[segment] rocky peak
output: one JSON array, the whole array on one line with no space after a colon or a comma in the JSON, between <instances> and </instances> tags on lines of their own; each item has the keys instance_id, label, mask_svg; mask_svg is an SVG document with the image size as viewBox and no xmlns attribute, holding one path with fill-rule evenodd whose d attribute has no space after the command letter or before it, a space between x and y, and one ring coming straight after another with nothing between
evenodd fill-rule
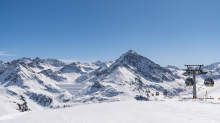
<instances>
[{"instance_id":1,"label":"rocky peak","mask_svg":"<svg viewBox=\"0 0 220 123\"><path fill-rule=\"evenodd\" d=\"M160 81L162 82L164 80L171 81L175 80L175 78L172 72L167 68L159 66L161 65L156 64L152 61L138 54L134 51L133 50L129 50L128 52L124 54L118 59L108 68L102 71L98 72L97 71L97 75L105 74L106 73L114 70L120 66L120 67L124 67L134 72L134 73L138 73L141 74L147 78L149 78L156 81Z\"/></svg>"},{"instance_id":2,"label":"rocky peak","mask_svg":"<svg viewBox=\"0 0 220 123\"><path fill-rule=\"evenodd\" d=\"M4 62L0 60L0 68L3 66L5 66Z\"/></svg>"},{"instance_id":3,"label":"rocky peak","mask_svg":"<svg viewBox=\"0 0 220 123\"><path fill-rule=\"evenodd\" d=\"M41 59L37 57L34 59L33 58L33 62L38 63L42 62L41 61Z\"/></svg>"},{"instance_id":4,"label":"rocky peak","mask_svg":"<svg viewBox=\"0 0 220 123\"><path fill-rule=\"evenodd\" d=\"M181 69L175 66L169 65L167 65L166 68L174 70L181 70Z\"/></svg>"},{"instance_id":5,"label":"rocky peak","mask_svg":"<svg viewBox=\"0 0 220 123\"><path fill-rule=\"evenodd\" d=\"M4 62L0 60L0 64L3 63L4 63Z\"/></svg>"},{"instance_id":6,"label":"rocky peak","mask_svg":"<svg viewBox=\"0 0 220 123\"><path fill-rule=\"evenodd\" d=\"M76 61L72 63L71 62L70 66L76 66L80 65L80 62Z\"/></svg>"},{"instance_id":7,"label":"rocky peak","mask_svg":"<svg viewBox=\"0 0 220 123\"><path fill-rule=\"evenodd\" d=\"M220 68L220 62L218 62L208 65L202 67L202 69L205 69L212 70Z\"/></svg>"},{"instance_id":8,"label":"rocky peak","mask_svg":"<svg viewBox=\"0 0 220 123\"><path fill-rule=\"evenodd\" d=\"M120 62L121 63L125 62L125 63L134 67L141 67L142 65L146 66L150 66L149 65L153 67L153 66L156 67L160 67L160 66L156 64L152 61L148 59L147 58L140 55L134 51L132 50L130 50L124 54L118 59L116 61L114 64L116 64Z\"/></svg>"},{"instance_id":9,"label":"rocky peak","mask_svg":"<svg viewBox=\"0 0 220 123\"><path fill-rule=\"evenodd\" d=\"M82 67L81 63L76 61L77 62L74 62L68 65L63 66L60 70L60 72L71 72L69 71L73 72L74 71L78 73L84 73L85 71Z\"/></svg>"},{"instance_id":10,"label":"rocky peak","mask_svg":"<svg viewBox=\"0 0 220 123\"><path fill-rule=\"evenodd\" d=\"M14 60L9 64L16 65L17 65L21 63L24 64L22 63L27 64L33 61L29 58L24 57L16 60Z\"/></svg>"},{"instance_id":11,"label":"rocky peak","mask_svg":"<svg viewBox=\"0 0 220 123\"><path fill-rule=\"evenodd\" d=\"M38 57L37 57L34 59L33 60L37 61L41 59Z\"/></svg>"},{"instance_id":12,"label":"rocky peak","mask_svg":"<svg viewBox=\"0 0 220 123\"><path fill-rule=\"evenodd\" d=\"M133 54L138 55L137 52L133 51L134 50L130 50L124 54Z\"/></svg>"},{"instance_id":13,"label":"rocky peak","mask_svg":"<svg viewBox=\"0 0 220 123\"><path fill-rule=\"evenodd\" d=\"M133 50L129 50L129 51L122 55L119 59L122 60L128 57L133 57L131 56L135 57L133 56L139 56L139 54L138 54L134 51Z\"/></svg>"},{"instance_id":14,"label":"rocky peak","mask_svg":"<svg viewBox=\"0 0 220 123\"><path fill-rule=\"evenodd\" d=\"M5 70L7 66L4 62L0 60L0 74Z\"/></svg>"},{"instance_id":15,"label":"rocky peak","mask_svg":"<svg viewBox=\"0 0 220 123\"><path fill-rule=\"evenodd\" d=\"M56 59L47 59L46 61L50 63L51 65L59 67L62 66L67 65L65 63Z\"/></svg>"},{"instance_id":16,"label":"rocky peak","mask_svg":"<svg viewBox=\"0 0 220 123\"><path fill-rule=\"evenodd\" d=\"M95 65L100 65L102 63L99 59L98 61L94 62Z\"/></svg>"}]
</instances>

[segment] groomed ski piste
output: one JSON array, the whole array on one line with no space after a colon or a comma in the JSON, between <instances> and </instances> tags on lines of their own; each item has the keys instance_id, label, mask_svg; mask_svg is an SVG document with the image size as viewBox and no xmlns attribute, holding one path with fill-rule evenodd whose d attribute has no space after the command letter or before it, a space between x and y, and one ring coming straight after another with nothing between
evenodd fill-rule
<instances>
[{"instance_id":1,"label":"groomed ski piste","mask_svg":"<svg viewBox=\"0 0 220 123\"><path fill-rule=\"evenodd\" d=\"M151 123L177 123L205 123L209 122L212 123L216 123L220 122L220 118L218 116L220 109L220 100L218 100L220 93L220 80L215 81L215 87L206 87L198 92L198 97L200 98L205 97L207 89L208 95L214 97L214 99L208 99L198 100L189 99L183 100L182 98L186 97L190 98L193 95L183 95L182 96L180 92L180 97L176 97L172 99L166 98L161 94L158 96L150 97L150 101L124 100L125 101L108 102L89 104L84 104L76 106L66 108L41 110L24 112L21 113L12 109L12 108L5 103L0 102L0 122L3 123L66 123L119 123L140 123L144 122ZM75 88L76 90L80 87L77 84Z\"/></svg>"}]
</instances>

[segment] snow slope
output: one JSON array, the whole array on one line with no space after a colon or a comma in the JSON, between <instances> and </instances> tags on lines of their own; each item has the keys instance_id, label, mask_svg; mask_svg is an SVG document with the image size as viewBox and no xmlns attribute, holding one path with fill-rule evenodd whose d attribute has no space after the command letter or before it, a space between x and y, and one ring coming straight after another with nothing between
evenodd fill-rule
<instances>
[{"instance_id":1,"label":"snow slope","mask_svg":"<svg viewBox=\"0 0 220 123\"><path fill-rule=\"evenodd\" d=\"M179 91L181 97L192 97L192 87L186 87L184 81L186 77L182 75L184 71L174 66L163 67L155 63L149 59L136 53L135 51L130 50L114 61L106 62L102 62L98 61L93 63L86 63L74 62L70 64L66 64L56 59L46 59L34 58L36 59L23 58L6 63L0 61L0 103L6 106L0 107L1 115L2 115L18 112L18 104L23 104L24 102L21 98L22 95L24 97L28 107L32 111L57 108L91 103L112 102L133 100L138 96L146 97L145 91L149 90L153 93L159 92L161 94L157 97L153 97L152 100L162 99L164 98L163 93L166 90L168 94L167 98L175 98L179 96ZM197 77L197 91L198 97L204 97L207 89L208 95L217 98L220 94L220 81L219 72L220 63L215 63L203 67L204 70L213 72L213 77L215 80L215 85L212 89L204 86L204 79L210 75L210 74ZM12 108L11 112L7 112L9 106Z\"/></svg>"},{"instance_id":2,"label":"snow slope","mask_svg":"<svg viewBox=\"0 0 220 123\"><path fill-rule=\"evenodd\" d=\"M167 100L165 101L125 101L109 103L103 103L87 105L83 105L76 107L66 108L54 110L35 111L31 112L10 115L0 116L0 123L15 123L13 122L20 123L208 123L206 122L215 123L220 123L220 117L218 117L219 112L220 108L219 104L203 103L199 101L183 101Z\"/></svg>"},{"instance_id":3,"label":"snow slope","mask_svg":"<svg viewBox=\"0 0 220 123\"><path fill-rule=\"evenodd\" d=\"M215 80L215 84L214 87L205 87L197 93L197 96L200 98L205 97L206 93L207 90L207 94L210 98L210 96L214 98L220 98L220 80Z\"/></svg>"}]
</instances>

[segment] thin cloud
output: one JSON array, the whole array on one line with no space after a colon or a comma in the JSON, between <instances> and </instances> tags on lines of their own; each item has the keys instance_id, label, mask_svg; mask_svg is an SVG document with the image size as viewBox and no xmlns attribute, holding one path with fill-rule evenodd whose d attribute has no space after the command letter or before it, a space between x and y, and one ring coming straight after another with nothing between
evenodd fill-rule
<instances>
[{"instance_id":1,"label":"thin cloud","mask_svg":"<svg viewBox=\"0 0 220 123\"><path fill-rule=\"evenodd\" d=\"M16 55L8 54L8 53L4 51L0 51L0 56L18 56Z\"/></svg>"}]
</instances>

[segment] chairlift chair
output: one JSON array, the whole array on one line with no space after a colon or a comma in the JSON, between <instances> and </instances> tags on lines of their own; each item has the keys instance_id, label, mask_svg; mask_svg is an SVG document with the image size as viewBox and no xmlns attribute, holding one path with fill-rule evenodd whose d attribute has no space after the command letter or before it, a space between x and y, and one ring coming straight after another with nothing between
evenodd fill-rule
<instances>
[{"instance_id":1,"label":"chairlift chair","mask_svg":"<svg viewBox=\"0 0 220 123\"><path fill-rule=\"evenodd\" d=\"M152 95L153 96L154 96L153 92Z\"/></svg>"},{"instance_id":2,"label":"chairlift chair","mask_svg":"<svg viewBox=\"0 0 220 123\"><path fill-rule=\"evenodd\" d=\"M159 96L159 92L156 92L156 96Z\"/></svg>"},{"instance_id":3,"label":"chairlift chair","mask_svg":"<svg viewBox=\"0 0 220 123\"><path fill-rule=\"evenodd\" d=\"M194 80L192 78L188 77L185 81L186 86L193 86L194 82Z\"/></svg>"}]
</instances>

